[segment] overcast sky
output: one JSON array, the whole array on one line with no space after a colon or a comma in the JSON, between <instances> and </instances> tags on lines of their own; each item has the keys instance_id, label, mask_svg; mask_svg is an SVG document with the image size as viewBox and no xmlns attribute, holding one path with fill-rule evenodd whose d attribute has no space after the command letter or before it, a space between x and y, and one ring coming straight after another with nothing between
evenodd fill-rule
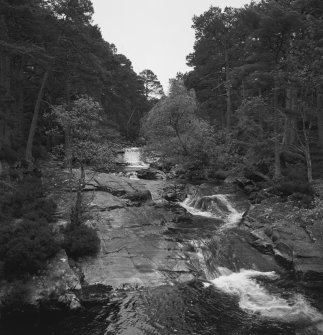
<instances>
[{"instance_id":1,"label":"overcast sky","mask_svg":"<svg viewBox=\"0 0 323 335\"><path fill-rule=\"evenodd\" d=\"M124 54L132 62L134 70L138 73L145 69L150 69L156 74L167 91L169 78L173 78L178 71L185 72L190 69L186 65L186 56L193 51L194 37L194 30L191 28L192 24L192 16L200 14L208 10L211 5L222 7L228 6L235 7L240 7L251 1L248 0L128 0L92 0L95 12L94 21L100 27L105 40L116 45L118 52Z\"/></svg>"}]
</instances>

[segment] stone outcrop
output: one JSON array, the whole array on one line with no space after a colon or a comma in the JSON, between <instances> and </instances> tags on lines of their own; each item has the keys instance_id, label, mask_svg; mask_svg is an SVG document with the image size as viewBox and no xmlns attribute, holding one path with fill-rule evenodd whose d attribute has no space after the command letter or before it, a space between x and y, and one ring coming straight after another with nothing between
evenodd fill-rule
<instances>
[{"instance_id":1,"label":"stone outcrop","mask_svg":"<svg viewBox=\"0 0 323 335\"><path fill-rule=\"evenodd\" d=\"M142 169L137 171L137 177L140 179L152 180L161 179L166 179L166 174L162 171L157 169L151 168L147 168L149 169Z\"/></svg>"},{"instance_id":2,"label":"stone outcrop","mask_svg":"<svg viewBox=\"0 0 323 335\"><path fill-rule=\"evenodd\" d=\"M310 212L295 207L292 202L287 202L283 203L277 199L272 198L264 201L260 204L252 206L244 222L248 229L251 229L253 238L250 242L254 247L264 253L274 255L277 261L285 267L293 270L300 282L307 286L315 287L319 287L323 285L323 228L321 218L311 218ZM304 215L309 218L304 220ZM315 209L311 212L315 213Z\"/></svg>"},{"instance_id":3,"label":"stone outcrop","mask_svg":"<svg viewBox=\"0 0 323 335\"><path fill-rule=\"evenodd\" d=\"M140 181L109 175L100 174L94 178L101 191L88 192L88 198L92 196L90 206L91 219L87 220L88 225L96 229L101 242L101 248L97 257L91 257L80 260L78 264L83 273L84 285L103 285L118 288L125 285L132 287L145 286L156 286L166 284L175 280L182 281L194 278L189 258L177 241L177 235L171 236L167 233L170 225L178 221L185 211L177 206L171 207L162 201L162 191L165 181ZM119 196L101 190L105 189L114 189L114 194L119 194Z\"/></svg>"}]
</instances>

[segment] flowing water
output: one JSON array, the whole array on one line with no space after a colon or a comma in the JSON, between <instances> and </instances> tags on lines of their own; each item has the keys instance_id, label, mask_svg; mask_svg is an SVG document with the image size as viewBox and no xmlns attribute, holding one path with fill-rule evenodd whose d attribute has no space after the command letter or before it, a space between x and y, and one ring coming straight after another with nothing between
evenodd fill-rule
<instances>
[{"instance_id":1,"label":"flowing water","mask_svg":"<svg viewBox=\"0 0 323 335\"><path fill-rule=\"evenodd\" d=\"M283 273L261 270L262 255L248 246L240 236L239 226L243 213L236 204L236 194L200 194L196 193L190 195L180 205L193 215L193 220L190 224L178 223L166 234L180 236L179 244L191 247L192 259L198 273L195 280L184 283L174 282L168 285L120 292L111 299L88 303L82 312L68 313L52 312L37 319L27 315L18 322L7 320L0 333L4 335L12 334L85 335L171 335L175 334L190 335L314 335L323 334L323 317L319 310L323 306L315 305L316 301L293 282L285 279ZM139 150L132 148L125 151L125 160L129 166L142 168L148 166L141 161ZM230 251L233 243L238 243L241 253ZM235 239L229 240L234 235Z\"/></svg>"},{"instance_id":2,"label":"flowing water","mask_svg":"<svg viewBox=\"0 0 323 335\"><path fill-rule=\"evenodd\" d=\"M150 165L145 162L144 162L142 158L142 154L140 148L139 148L133 147L135 148L126 148L125 151L123 158L124 162L127 164L128 168L132 169L141 168L148 168L149 166Z\"/></svg>"}]
</instances>

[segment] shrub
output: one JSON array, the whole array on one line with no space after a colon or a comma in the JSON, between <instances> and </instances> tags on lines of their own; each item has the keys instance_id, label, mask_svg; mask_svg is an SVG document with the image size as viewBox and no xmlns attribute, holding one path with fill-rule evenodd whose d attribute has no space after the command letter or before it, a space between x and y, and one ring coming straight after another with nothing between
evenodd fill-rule
<instances>
[{"instance_id":1,"label":"shrub","mask_svg":"<svg viewBox=\"0 0 323 335\"><path fill-rule=\"evenodd\" d=\"M99 250L100 245L100 241L95 230L93 228L83 225L69 225L65 230L63 246L66 251L67 255L75 259L84 256L89 256L97 254Z\"/></svg>"},{"instance_id":2,"label":"shrub","mask_svg":"<svg viewBox=\"0 0 323 335\"><path fill-rule=\"evenodd\" d=\"M33 155L33 156L36 160L39 159L47 159L48 157L48 153L46 149L47 148L41 145L37 145L39 146L34 146L32 151Z\"/></svg>"},{"instance_id":3,"label":"shrub","mask_svg":"<svg viewBox=\"0 0 323 335\"><path fill-rule=\"evenodd\" d=\"M54 221L54 216L57 206L55 202L51 199L46 199L40 198L42 199L38 199L33 202L24 204L22 207L23 216L31 220L35 220L36 221L42 219L46 219L48 223Z\"/></svg>"},{"instance_id":4,"label":"shrub","mask_svg":"<svg viewBox=\"0 0 323 335\"><path fill-rule=\"evenodd\" d=\"M41 182L40 176L25 176L24 180L9 188L5 188L6 185L0 183L0 219L5 220L10 220L10 218L19 218L23 217L32 220L36 221L40 219L45 218L48 222L52 222L54 219L54 214L57 206L53 200L44 198L45 194L45 190Z\"/></svg>"},{"instance_id":5,"label":"shrub","mask_svg":"<svg viewBox=\"0 0 323 335\"><path fill-rule=\"evenodd\" d=\"M26 303L27 303L30 292L28 285L21 281L16 281L5 293L2 297L1 300L4 311L5 312L7 311L12 313L13 312L20 312L24 310L24 307L27 307Z\"/></svg>"},{"instance_id":6,"label":"shrub","mask_svg":"<svg viewBox=\"0 0 323 335\"><path fill-rule=\"evenodd\" d=\"M298 183L301 181L302 183L306 183L307 182L307 178L306 167L305 168L304 164L298 163L300 164L295 164L292 166L288 166L283 172L284 177L285 181L293 181Z\"/></svg>"},{"instance_id":7,"label":"shrub","mask_svg":"<svg viewBox=\"0 0 323 335\"><path fill-rule=\"evenodd\" d=\"M312 186L308 183L307 182L291 181L283 181L278 185L277 189L278 193L283 194L281 195L287 196L291 195L294 193L299 193L314 196L314 190Z\"/></svg>"},{"instance_id":8,"label":"shrub","mask_svg":"<svg viewBox=\"0 0 323 335\"><path fill-rule=\"evenodd\" d=\"M0 160L2 160L10 162L16 162L18 158L18 153L14 149L7 145L3 145L0 151Z\"/></svg>"},{"instance_id":9,"label":"shrub","mask_svg":"<svg viewBox=\"0 0 323 335\"><path fill-rule=\"evenodd\" d=\"M0 241L1 245L0 250L0 256L3 262L4 274L9 279L18 277L22 277L28 274L33 274L42 269L46 263L47 259L53 256L58 250L58 245L55 240L47 222L41 221L37 222L33 221L25 220L13 227L14 226L8 225L0 228Z\"/></svg>"}]
</instances>

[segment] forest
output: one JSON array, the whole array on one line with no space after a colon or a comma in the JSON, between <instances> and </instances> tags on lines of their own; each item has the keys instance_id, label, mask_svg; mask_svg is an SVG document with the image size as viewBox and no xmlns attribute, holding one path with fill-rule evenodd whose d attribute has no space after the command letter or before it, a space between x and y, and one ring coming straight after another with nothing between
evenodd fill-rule
<instances>
[{"instance_id":1,"label":"forest","mask_svg":"<svg viewBox=\"0 0 323 335\"><path fill-rule=\"evenodd\" d=\"M195 31L194 51L187 58L188 65L192 67L191 71L185 74L179 73L170 90L170 96L156 105L146 118L145 125L150 140L161 146L163 135L159 127L165 127L173 134L174 144L171 149L167 149L167 142L162 146L167 150L177 150L177 154L194 157L198 166L212 166L212 170L231 170L235 168L258 174L258 178L278 180L294 172L294 177L312 182L314 178L321 177L323 172L323 150L322 59L323 35L322 16L323 4L319 1L296 1L282 0L253 2L241 9L212 7L202 15L193 17L193 27ZM194 164L194 158L189 161Z\"/></svg>"},{"instance_id":2,"label":"forest","mask_svg":"<svg viewBox=\"0 0 323 335\"><path fill-rule=\"evenodd\" d=\"M303 208L313 208L314 187L323 176L323 0L269 0L253 1L241 8L221 8L212 6L202 14L192 19L195 36L193 51L186 60L190 70L171 79L169 91L165 93L156 75L148 68L137 74L126 56L118 53L117 46L104 40L99 27L93 23L94 8L90 0L0 0L0 278L8 281L26 279L42 270L50 259L62 248L74 260L98 253L100 242L95 230L83 224L87 220L82 204L85 191L85 169L90 168L100 172L116 173L115 157L127 146L142 146L146 156L160 159L154 166L172 176L170 170L182 171L181 177L188 181L220 181L233 179L254 189L270 189L277 195L289 196L296 194ZM69 212L69 224L63 229L59 238L52 225L57 221L57 205L53 190L65 177L67 181L65 187L75 198ZM46 169L53 165L66 173L49 185L43 182ZM77 179L71 180L72 171L77 171ZM264 199L250 199L257 203Z\"/></svg>"}]
</instances>

